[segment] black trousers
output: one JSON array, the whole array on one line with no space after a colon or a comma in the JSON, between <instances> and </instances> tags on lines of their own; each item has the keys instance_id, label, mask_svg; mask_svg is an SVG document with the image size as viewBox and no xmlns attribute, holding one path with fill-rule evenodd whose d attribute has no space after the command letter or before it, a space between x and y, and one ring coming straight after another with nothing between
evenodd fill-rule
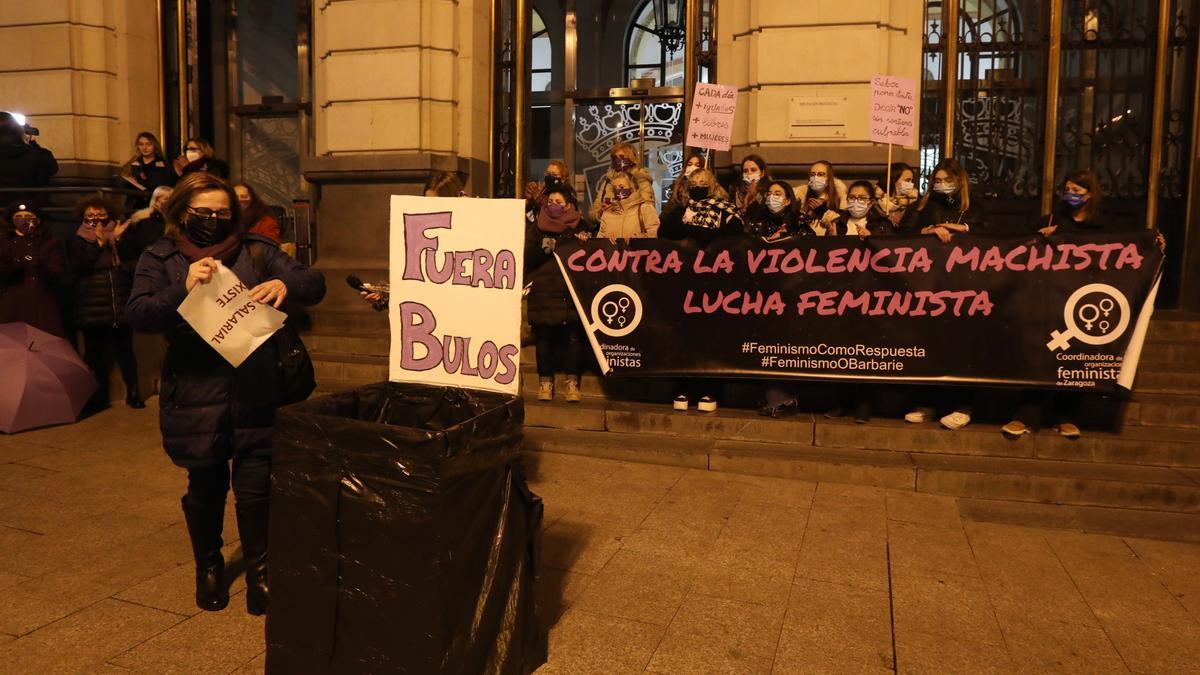
<instances>
[{"instance_id":1,"label":"black trousers","mask_svg":"<svg viewBox=\"0 0 1200 675\"><path fill-rule=\"evenodd\" d=\"M211 504L224 501L231 486L237 503L243 505L268 502L270 492L270 476L271 462L268 457L251 457L236 458L231 462L211 467L193 468L188 469L188 480L187 501L193 504Z\"/></svg>"},{"instance_id":2,"label":"black trousers","mask_svg":"<svg viewBox=\"0 0 1200 675\"><path fill-rule=\"evenodd\" d=\"M536 341L535 348L538 377L552 377L558 372L578 376L583 372L583 339L580 325L572 323L558 325L533 324Z\"/></svg>"},{"instance_id":3,"label":"black trousers","mask_svg":"<svg viewBox=\"0 0 1200 675\"><path fill-rule=\"evenodd\" d=\"M107 402L109 395L110 374L114 359L118 363L126 389L136 388L138 381L138 370L133 345L133 335L131 327L127 324L116 327L82 327L81 331L84 341L84 360L96 376L99 387L97 396Z\"/></svg>"}]
</instances>

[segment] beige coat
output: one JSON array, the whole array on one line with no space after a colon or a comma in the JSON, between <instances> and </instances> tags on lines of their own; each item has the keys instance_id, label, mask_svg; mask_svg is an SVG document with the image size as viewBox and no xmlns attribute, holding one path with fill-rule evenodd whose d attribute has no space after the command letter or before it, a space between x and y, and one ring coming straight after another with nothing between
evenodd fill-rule
<instances>
[{"instance_id":1,"label":"beige coat","mask_svg":"<svg viewBox=\"0 0 1200 675\"><path fill-rule=\"evenodd\" d=\"M652 202L647 202L640 195L636 194L620 203L620 209L612 208L606 210L600 220L598 237L609 239L656 238L659 225L659 219Z\"/></svg>"},{"instance_id":2,"label":"beige coat","mask_svg":"<svg viewBox=\"0 0 1200 675\"><path fill-rule=\"evenodd\" d=\"M597 188L597 192L590 210L590 215L593 221L599 220L601 216L601 211L600 207L605 200L614 200L611 182L618 174L610 170L601 180ZM648 171L642 168L635 168L628 172L633 178L636 183L636 193L653 207L656 204L653 185L653 180Z\"/></svg>"}]
</instances>

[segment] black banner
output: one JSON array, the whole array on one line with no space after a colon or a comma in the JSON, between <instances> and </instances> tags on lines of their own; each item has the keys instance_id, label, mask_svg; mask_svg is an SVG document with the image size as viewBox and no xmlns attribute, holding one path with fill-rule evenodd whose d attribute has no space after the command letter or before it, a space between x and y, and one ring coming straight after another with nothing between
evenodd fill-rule
<instances>
[{"instance_id":1,"label":"black banner","mask_svg":"<svg viewBox=\"0 0 1200 675\"><path fill-rule=\"evenodd\" d=\"M644 239L625 244L591 241L560 248L556 253L597 357L606 374L653 376L716 376L1068 387L1110 391L1131 386L1153 306L1162 256L1152 231L1081 236L1019 236L958 235L947 245L932 237L804 238L777 245L738 241L702 249L665 240Z\"/></svg>"}]
</instances>

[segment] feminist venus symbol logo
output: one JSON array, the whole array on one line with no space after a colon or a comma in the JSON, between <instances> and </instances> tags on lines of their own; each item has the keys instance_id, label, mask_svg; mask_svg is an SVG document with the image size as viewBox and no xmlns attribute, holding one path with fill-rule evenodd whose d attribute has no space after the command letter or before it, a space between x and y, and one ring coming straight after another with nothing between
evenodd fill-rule
<instances>
[{"instance_id":1,"label":"feminist venus symbol logo","mask_svg":"<svg viewBox=\"0 0 1200 675\"><path fill-rule=\"evenodd\" d=\"M637 293L630 287L622 284L611 284L600 290L593 299L590 316L594 328L612 337L620 337L630 334L639 326L643 316L643 308L641 300Z\"/></svg>"},{"instance_id":2,"label":"feminist venus symbol logo","mask_svg":"<svg viewBox=\"0 0 1200 675\"><path fill-rule=\"evenodd\" d=\"M1051 351L1068 349L1073 339L1086 344L1096 346L1108 344L1122 336L1127 329L1131 319L1130 306L1126 297L1120 290L1108 284L1092 283L1077 289L1068 299L1064 307L1065 330L1052 332L1047 347Z\"/></svg>"}]
</instances>

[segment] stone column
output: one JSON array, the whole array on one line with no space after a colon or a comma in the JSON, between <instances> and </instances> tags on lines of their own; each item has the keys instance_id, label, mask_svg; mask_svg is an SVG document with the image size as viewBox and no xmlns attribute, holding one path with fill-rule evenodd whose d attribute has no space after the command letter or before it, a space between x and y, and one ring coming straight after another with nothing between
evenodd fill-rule
<instances>
[{"instance_id":1,"label":"stone column","mask_svg":"<svg viewBox=\"0 0 1200 675\"><path fill-rule=\"evenodd\" d=\"M158 85L160 74L157 40L157 12L155 0L56 1L0 2L0 108L25 113L41 133L38 142L53 152L61 165L56 182L63 184L104 181L118 170L119 164L133 155L133 139L142 130L160 133L160 109Z\"/></svg>"},{"instance_id":2,"label":"stone column","mask_svg":"<svg viewBox=\"0 0 1200 675\"><path fill-rule=\"evenodd\" d=\"M731 155L724 155L724 164L734 164L750 153L762 155L779 177L801 177L813 161L826 158L837 166L842 176L875 176L887 161L886 147L868 142L869 83L873 75L885 74L921 80L923 3L912 0L808 0L804 2L780 2L776 0L737 0L719 2L718 31L718 83L737 86L740 93ZM799 139L789 128L789 107L793 98L845 97L843 138ZM916 163L918 151L895 149L894 159Z\"/></svg>"},{"instance_id":3,"label":"stone column","mask_svg":"<svg viewBox=\"0 0 1200 675\"><path fill-rule=\"evenodd\" d=\"M348 273L370 280L387 279L390 195L418 193L432 170L453 171L465 180L468 194L486 196L490 137L489 114L491 87L491 8L488 0L347 0L313 3L314 156L301 159L304 177L317 186L316 217L317 267L327 274L329 294L314 315L316 332L376 334L386 330L386 315L372 313L342 281ZM361 362L335 360L317 364L325 381L373 379L378 369L366 369ZM323 339L319 351L345 352L336 340Z\"/></svg>"}]
</instances>

